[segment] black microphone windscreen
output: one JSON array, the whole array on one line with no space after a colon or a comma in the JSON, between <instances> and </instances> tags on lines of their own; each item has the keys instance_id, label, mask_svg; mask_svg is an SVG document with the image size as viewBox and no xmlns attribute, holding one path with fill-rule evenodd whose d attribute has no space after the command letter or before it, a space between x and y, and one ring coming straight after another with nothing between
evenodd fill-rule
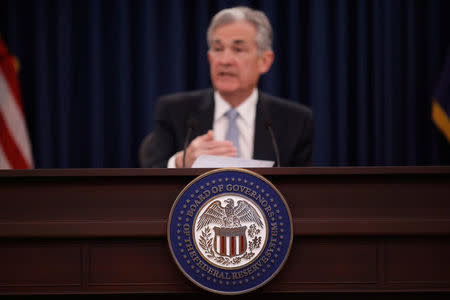
<instances>
[{"instance_id":1,"label":"black microphone windscreen","mask_svg":"<svg viewBox=\"0 0 450 300\"><path fill-rule=\"evenodd\" d=\"M196 128L198 123L197 119L196 118L191 116L188 120L187 123L188 128Z\"/></svg>"},{"instance_id":2,"label":"black microphone windscreen","mask_svg":"<svg viewBox=\"0 0 450 300\"><path fill-rule=\"evenodd\" d=\"M265 128L268 128L272 126L272 120L268 117L264 117L263 121Z\"/></svg>"}]
</instances>

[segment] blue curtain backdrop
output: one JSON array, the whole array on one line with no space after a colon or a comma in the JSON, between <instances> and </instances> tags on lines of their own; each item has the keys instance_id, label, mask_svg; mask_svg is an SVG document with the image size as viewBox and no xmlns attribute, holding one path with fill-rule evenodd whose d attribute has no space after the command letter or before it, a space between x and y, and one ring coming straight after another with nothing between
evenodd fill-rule
<instances>
[{"instance_id":1,"label":"blue curtain backdrop","mask_svg":"<svg viewBox=\"0 0 450 300\"><path fill-rule=\"evenodd\" d=\"M210 87L207 58L206 31L211 18L219 9L242 4L266 11L274 29L276 59L271 71L262 77L259 87L264 91L306 104L314 110L316 121L314 166L430 165L449 164L449 147L431 121L430 110L433 87L437 83L450 43L450 1L428 0L349 0L275 1L145 0L47 0L0 0L0 31L8 46L21 62L20 81L36 166L40 168L81 168L138 167L138 148L141 141L152 128L155 101L161 94Z\"/></svg>"}]
</instances>

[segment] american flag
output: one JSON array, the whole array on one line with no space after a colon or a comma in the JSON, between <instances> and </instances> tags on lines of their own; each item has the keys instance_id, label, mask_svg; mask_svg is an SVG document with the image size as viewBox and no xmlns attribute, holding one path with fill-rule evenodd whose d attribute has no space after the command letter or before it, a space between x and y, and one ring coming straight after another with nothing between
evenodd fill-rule
<instances>
[{"instance_id":1,"label":"american flag","mask_svg":"<svg viewBox=\"0 0 450 300\"><path fill-rule=\"evenodd\" d=\"M34 167L31 145L27 129L26 121L22 102L17 74L18 64L15 58L9 52L0 36L0 169L30 169Z\"/></svg>"}]
</instances>

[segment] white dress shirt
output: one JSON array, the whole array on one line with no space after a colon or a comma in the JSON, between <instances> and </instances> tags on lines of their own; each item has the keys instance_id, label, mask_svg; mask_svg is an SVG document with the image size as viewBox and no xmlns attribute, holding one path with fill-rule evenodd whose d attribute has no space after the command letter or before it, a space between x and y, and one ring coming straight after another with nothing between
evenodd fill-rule
<instances>
[{"instance_id":1,"label":"white dress shirt","mask_svg":"<svg viewBox=\"0 0 450 300\"><path fill-rule=\"evenodd\" d=\"M250 96L236 108L239 114L236 121L239 132L239 138L240 158L253 159L254 137L255 128L256 108L258 97L258 90L254 89ZM228 119L225 114L232 106L215 90L214 97L215 104L214 108L213 131L214 135L214 139L220 141L225 139L226 132L228 128ZM175 168L175 154L169 159L167 167L170 168Z\"/></svg>"},{"instance_id":2,"label":"white dress shirt","mask_svg":"<svg viewBox=\"0 0 450 300\"><path fill-rule=\"evenodd\" d=\"M253 157L253 147L256 111L256 106L258 98L258 92L255 88L252 93L244 102L239 105L236 109L239 114L236 120L237 126L239 130L239 142L241 158L250 159ZM232 106L216 91L214 94L215 105L213 126L214 138L216 140L224 140L229 124L227 116L225 114Z\"/></svg>"}]
</instances>

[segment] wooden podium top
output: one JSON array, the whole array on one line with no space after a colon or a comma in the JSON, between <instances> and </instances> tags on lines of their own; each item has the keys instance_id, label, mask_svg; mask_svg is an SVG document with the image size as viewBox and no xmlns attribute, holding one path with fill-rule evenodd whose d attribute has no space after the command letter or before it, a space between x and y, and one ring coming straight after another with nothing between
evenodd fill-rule
<instances>
[{"instance_id":1,"label":"wooden podium top","mask_svg":"<svg viewBox=\"0 0 450 300\"><path fill-rule=\"evenodd\" d=\"M364 175L383 174L387 175L400 174L414 174L418 175L423 174L450 174L450 166L374 166L370 167L284 167L262 168L247 168L262 175L352 175L359 174ZM9 177L64 176L159 176L196 176L213 169L199 168L187 168L183 169L179 168L174 169L164 168L89 168L87 169L42 169L20 170L0 170L0 179Z\"/></svg>"},{"instance_id":2,"label":"wooden podium top","mask_svg":"<svg viewBox=\"0 0 450 300\"><path fill-rule=\"evenodd\" d=\"M2 208L0 212L0 237L58 237L165 236L167 219L172 204L185 186L192 180L210 169L37 169L33 170L0 170L0 189ZM433 234L450 233L450 167L310 167L306 168L269 168L249 169L269 179L284 196L291 209L296 235L361 234Z\"/></svg>"}]
</instances>

